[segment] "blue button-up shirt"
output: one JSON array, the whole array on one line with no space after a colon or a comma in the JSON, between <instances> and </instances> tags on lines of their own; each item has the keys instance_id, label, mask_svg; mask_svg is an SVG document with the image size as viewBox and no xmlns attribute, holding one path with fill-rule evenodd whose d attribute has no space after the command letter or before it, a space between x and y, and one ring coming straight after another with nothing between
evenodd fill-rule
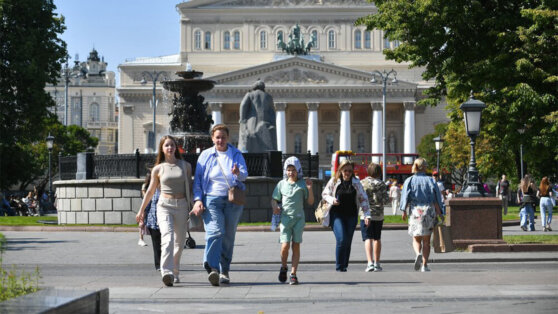
<instances>
[{"instance_id":1,"label":"blue button-up shirt","mask_svg":"<svg viewBox=\"0 0 558 314\"><path fill-rule=\"evenodd\" d=\"M209 183L209 175L212 167L220 167L217 163L217 152L215 146L214 146L203 151L198 158L195 171L193 189L194 201L201 200L207 191ZM245 186L242 181L245 181L248 175L246 163L240 150L228 143L228 150L232 150L232 160L227 158L221 165L224 171L230 171L235 163L236 163L240 171L238 175L233 175L233 186L238 186L241 190L245 190Z\"/></svg>"},{"instance_id":2,"label":"blue button-up shirt","mask_svg":"<svg viewBox=\"0 0 558 314\"><path fill-rule=\"evenodd\" d=\"M424 172L419 172L405 180L401 194L400 209L401 211L405 211L407 205L413 206L418 205L428 205L438 203L440 209L442 206L441 194L437 185L431 177L426 176Z\"/></svg>"}]
</instances>

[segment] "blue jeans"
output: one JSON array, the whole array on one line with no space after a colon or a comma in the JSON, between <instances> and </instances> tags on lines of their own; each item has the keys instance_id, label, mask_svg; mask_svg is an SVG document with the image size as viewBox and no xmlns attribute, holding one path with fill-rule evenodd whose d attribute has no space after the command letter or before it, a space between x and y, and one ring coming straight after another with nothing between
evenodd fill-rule
<instances>
[{"instance_id":1,"label":"blue jeans","mask_svg":"<svg viewBox=\"0 0 558 314\"><path fill-rule=\"evenodd\" d=\"M527 223L529 223L529 228L530 232L535 230L534 221L534 210L531 204L526 204L521 208L520 213L520 223L521 227L527 227Z\"/></svg>"},{"instance_id":2,"label":"blue jeans","mask_svg":"<svg viewBox=\"0 0 558 314\"><path fill-rule=\"evenodd\" d=\"M540 202L541 222L543 227L547 227L546 226L551 224L552 218L552 213L553 207L552 200L548 197L542 197L540 198Z\"/></svg>"},{"instance_id":3,"label":"blue jeans","mask_svg":"<svg viewBox=\"0 0 558 314\"><path fill-rule=\"evenodd\" d=\"M209 267L219 270L222 273L228 273L229 271L232 258L237 226L243 211L243 206L234 204L228 201L228 196L218 197L208 195L204 197L203 202L206 210L203 212L202 216L206 233L205 237L206 243L204 254L204 265L207 261Z\"/></svg>"},{"instance_id":4,"label":"blue jeans","mask_svg":"<svg viewBox=\"0 0 558 314\"><path fill-rule=\"evenodd\" d=\"M351 249L352 240L356 226L357 220L357 215L351 216L346 216L337 214L333 212L331 215L331 224L336 240L336 271L346 271L348 266Z\"/></svg>"}]
</instances>

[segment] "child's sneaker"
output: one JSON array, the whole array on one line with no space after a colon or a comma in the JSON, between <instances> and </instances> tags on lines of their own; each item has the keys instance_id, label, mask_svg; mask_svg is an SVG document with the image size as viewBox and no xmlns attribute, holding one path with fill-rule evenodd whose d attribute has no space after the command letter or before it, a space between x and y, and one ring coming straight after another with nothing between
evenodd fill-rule
<instances>
[{"instance_id":1,"label":"child's sneaker","mask_svg":"<svg viewBox=\"0 0 558 314\"><path fill-rule=\"evenodd\" d=\"M370 272L374 271L374 265L375 264L372 263L368 264L365 270L365 272Z\"/></svg>"},{"instance_id":2,"label":"child's sneaker","mask_svg":"<svg viewBox=\"0 0 558 314\"><path fill-rule=\"evenodd\" d=\"M290 276L290 280L289 284L292 285L298 285L298 279L296 275L295 274L291 274Z\"/></svg>"},{"instance_id":3,"label":"child's sneaker","mask_svg":"<svg viewBox=\"0 0 558 314\"><path fill-rule=\"evenodd\" d=\"M288 271L287 267L281 267L280 272L278 278L278 280L282 283L286 282L287 278L287 271Z\"/></svg>"},{"instance_id":4,"label":"child's sneaker","mask_svg":"<svg viewBox=\"0 0 558 314\"><path fill-rule=\"evenodd\" d=\"M138 241L138 245L144 247L148 245L144 242L145 241L141 239Z\"/></svg>"},{"instance_id":5,"label":"child's sneaker","mask_svg":"<svg viewBox=\"0 0 558 314\"><path fill-rule=\"evenodd\" d=\"M380 267L380 263L375 263L373 267L373 271L376 272L381 272L383 270L381 266Z\"/></svg>"}]
</instances>

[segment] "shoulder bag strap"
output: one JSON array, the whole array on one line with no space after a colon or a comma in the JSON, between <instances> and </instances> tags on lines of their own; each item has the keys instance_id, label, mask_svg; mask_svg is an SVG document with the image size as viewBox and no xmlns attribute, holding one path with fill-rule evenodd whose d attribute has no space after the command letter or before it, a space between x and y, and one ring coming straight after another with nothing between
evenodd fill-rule
<instances>
[{"instance_id":1,"label":"shoulder bag strap","mask_svg":"<svg viewBox=\"0 0 558 314\"><path fill-rule=\"evenodd\" d=\"M222 174L223 174L224 180L225 178L225 183L226 183L229 189L231 189L231 186L229 184L225 174L223 168L220 163L218 157L218 155L216 159Z\"/></svg>"}]
</instances>

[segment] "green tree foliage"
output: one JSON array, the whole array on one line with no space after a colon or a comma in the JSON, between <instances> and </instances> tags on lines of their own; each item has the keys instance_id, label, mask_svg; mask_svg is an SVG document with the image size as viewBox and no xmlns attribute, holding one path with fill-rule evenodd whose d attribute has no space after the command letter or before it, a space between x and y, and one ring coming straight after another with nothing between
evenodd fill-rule
<instances>
[{"instance_id":1,"label":"green tree foliage","mask_svg":"<svg viewBox=\"0 0 558 314\"><path fill-rule=\"evenodd\" d=\"M0 189L6 189L10 186L20 181L21 174L33 170L38 161L30 159L31 154L26 149L35 143L44 142L43 132L46 127L46 119L50 114L48 107L53 106L54 102L44 90L46 83L55 83L60 71L60 64L66 56L66 44L58 37L65 29L62 18L57 17L53 14L55 7L52 1L44 0L0 0Z\"/></svg>"},{"instance_id":2,"label":"green tree foliage","mask_svg":"<svg viewBox=\"0 0 558 314\"><path fill-rule=\"evenodd\" d=\"M366 24L368 29L382 29L390 40L397 40L401 42L400 46L391 50L383 50L387 58L400 62L409 62L412 67L424 67L423 79L435 81L419 104L436 105L446 95L451 119L448 132L463 128L462 114L458 108L467 98L471 90L475 91L475 97L486 103L487 107L483 112L482 130L477 142L477 164L481 173L494 176L504 173L510 174L519 173L519 145L523 143L527 171L539 178L544 175L556 175L558 167L558 130L556 126L556 119L558 108L558 2L554 0L521 1L517 0L428 0L419 1L397 0L373 1L378 9L378 13L358 19L356 24ZM468 157L456 153L451 161L456 164L468 163ZM454 153L460 150L450 141L445 144ZM526 133L521 137L516 130L526 125ZM461 141L454 137L456 145L462 145Z\"/></svg>"}]
</instances>

